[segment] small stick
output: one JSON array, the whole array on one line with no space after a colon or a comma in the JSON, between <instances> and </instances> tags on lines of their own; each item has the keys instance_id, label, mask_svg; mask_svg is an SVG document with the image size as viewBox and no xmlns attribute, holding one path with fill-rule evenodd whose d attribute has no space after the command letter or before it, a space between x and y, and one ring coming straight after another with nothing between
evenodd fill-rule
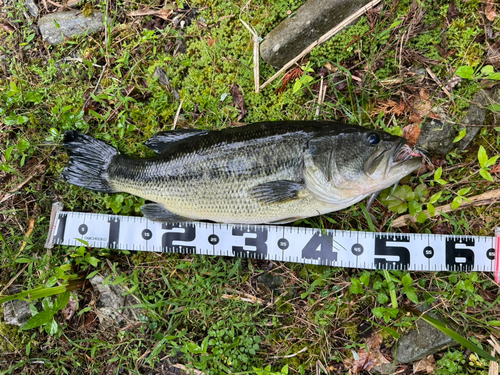
<instances>
[{"instance_id":1,"label":"small stick","mask_svg":"<svg viewBox=\"0 0 500 375\"><path fill-rule=\"evenodd\" d=\"M500 202L500 189L495 189L497 190L492 190L474 197L468 198L470 202L465 201L460 205L460 209L469 207L474 206L479 206L491 204L498 203ZM391 225L391 227L396 228L401 227L407 225L407 222L415 222L415 218L411 214L406 214L396 219ZM451 204L447 204L439 207L434 208L436 213L444 212L445 213L455 211L451 208ZM427 210L422 211L427 214L428 217L431 217Z\"/></svg>"},{"instance_id":2,"label":"small stick","mask_svg":"<svg viewBox=\"0 0 500 375\"><path fill-rule=\"evenodd\" d=\"M179 106L176 112L174 119L172 130L175 129L176 125L177 124L183 102L183 100L181 100L179 104Z\"/></svg>"},{"instance_id":3,"label":"small stick","mask_svg":"<svg viewBox=\"0 0 500 375\"><path fill-rule=\"evenodd\" d=\"M318 95L318 99L316 111L315 116L316 118L319 117L321 104L322 104L323 95L324 79L323 77L320 82L320 89Z\"/></svg>"},{"instance_id":4,"label":"small stick","mask_svg":"<svg viewBox=\"0 0 500 375\"><path fill-rule=\"evenodd\" d=\"M272 359L276 359L287 358L291 358L298 355L299 354L303 352L308 350L308 347L304 347L299 351L293 354L285 356L274 356L269 358Z\"/></svg>"},{"instance_id":5,"label":"small stick","mask_svg":"<svg viewBox=\"0 0 500 375\"><path fill-rule=\"evenodd\" d=\"M444 86L434 73L432 71L429 67L426 67L426 71L430 76L440 87L447 96L451 99L451 94Z\"/></svg>"},{"instance_id":6,"label":"small stick","mask_svg":"<svg viewBox=\"0 0 500 375\"><path fill-rule=\"evenodd\" d=\"M248 25L241 17L241 13L242 13L244 8L248 7L249 1L241 11L239 19L252 35L253 41L253 52L254 72L254 76L255 92L259 94L260 87L259 68L260 70L259 63L259 39L258 35L255 30Z\"/></svg>"},{"instance_id":7,"label":"small stick","mask_svg":"<svg viewBox=\"0 0 500 375\"><path fill-rule=\"evenodd\" d=\"M181 364L175 364L171 366L177 368L187 373L191 373L195 375L204 375L205 373L199 370L189 368Z\"/></svg>"},{"instance_id":8,"label":"small stick","mask_svg":"<svg viewBox=\"0 0 500 375\"><path fill-rule=\"evenodd\" d=\"M273 81L290 67L294 65L296 62L309 53L312 49L321 44L329 39L334 35L340 31L347 25L373 7L382 0L374 0L369 3L347 18L341 23L330 30L310 45L303 51L297 56L286 64L276 73L263 84L259 87L262 89Z\"/></svg>"}]
</instances>

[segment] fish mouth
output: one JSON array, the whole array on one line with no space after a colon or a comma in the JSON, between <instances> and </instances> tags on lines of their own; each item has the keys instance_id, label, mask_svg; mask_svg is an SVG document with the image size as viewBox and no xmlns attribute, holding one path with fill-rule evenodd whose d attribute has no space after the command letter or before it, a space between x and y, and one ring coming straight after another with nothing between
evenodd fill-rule
<instances>
[{"instance_id":1,"label":"fish mouth","mask_svg":"<svg viewBox=\"0 0 500 375\"><path fill-rule=\"evenodd\" d=\"M421 164L421 160L423 156L418 150L412 148L406 144L406 140L402 137L394 146L390 155L389 162L390 167L387 171L389 174L389 171L396 167L403 167L403 165L410 167L412 169L409 171L416 169Z\"/></svg>"},{"instance_id":2,"label":"fish mouth","mask_svg":"<svg viewBox=\"0 0 500 375\"><path fill-rule=\"evenodd\" d=\"M413 149L407 145L405 139L401 139L398 143L395 144L391 153L390 160L391 164L397 164L405 161L411 158L416 157L422 158L422 154L416 150Z\"/></svg>"}]
</instances>

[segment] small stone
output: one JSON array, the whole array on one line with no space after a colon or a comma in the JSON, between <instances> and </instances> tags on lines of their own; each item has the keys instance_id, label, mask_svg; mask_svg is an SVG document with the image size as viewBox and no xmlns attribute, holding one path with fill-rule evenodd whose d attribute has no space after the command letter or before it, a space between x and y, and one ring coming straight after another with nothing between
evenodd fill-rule
<instances>
[{"instance_id":1,"label":"small stone","mask_svg":"<svg viewBox=\"0 0 500 375\"><path fill-rule=\"evenodd\" d=\"M133 309L123 307L134 304L134 300L129 296L122 296L126 291L126 289L119 285L104 284L104 278L98 274L90 280L90 282L95 290L100 292L100 298L97 304L97 313L100 323L102 329L108 329L116 326L123 327L131 323L139 321Z\"/></svg>"},{"instance_id":2,"label":"small stone","mask_svg":"<svg viewBox=\"0 0 500 375\"><path fill-rule=\"evenodd\" d=\"M103 14L95 10L90 17L85 17L80 10L71 10L73 11L68 11L53 13L45 16L40 19L38 25L41 33L44 40L50 44L56 44L61 43L64 39L64 37L70 37L87 33L89 34L100 31L104 29Z\"/></svg>"},{"instance_id":3,"label":"small stone","mask_svg":"<svg viewBox=\"0 0 500 375\"><path fill-rule=\"evenodd\" d=\"M457 135L454 125L448 122L435 119L427 119L422 125L420 134L417 142L417 146L434 155L444 155L454 147L453 141Z\"/></svg>"},{"instance_id":4,"label":"small stone","mask_svg":"<svg viewBox=\"0 0 500 375\"><path fill-rule=\"evenodd\" d=\"M423 320L418 320L417 324L418 328L411 331L401 336L397 344L393 349L393 353L397 363L410 363L441 351L448 347L458 345L458 343L447 335ZM440 317L431 313L427 313L436 319L441 320Z\"/></svg>"},{"instance_id":5,"label":"small stone","mask_svg":"<svg viewBox=\"0 0 500 375\"><path fill-rule=\"evenodd\" d=\"M261 283L265 285L273 292L279 292L284 282L284 277L280 275L274 275L274 274L270 272L266 272L257 277L256 281Z\"/></svg>"},{"instance_id":6,"label":"small stone","mask_svg":"<svg viewBox=\"0 0 500 375\"><path fill-rule=\"evenodd\" d=\"M285 19L273 30L266 36L260 47L260 52L263 59L271 65L275 67L280 68L298 55L306 48L331 29L368 3L370 0L360 0L356 1L344 0L308 0L305 4L298 9L294 15Z\"/></svg>"},{"instance_id":7,"label":"small stone","mask_svg":"<svg viewBox=\"0 0 500 375\"><path fill-rule=\"evenodd\" d=\"M5 302L2 306L4 314L4 320L6 324L20 326L24 325L32 316L31 311L29 307L29 302L22 300L13 300ZM19 287L13 287L8 290L10 295L19 293L23 290Z\"/></svg>"},{"instance_id":8,"label":"small stone","mask_svg":"<svg viewBox=\"0 0 500 375\"><path fill-rule=\"evenodd\" d=\"M31 16L36 17L34 18L38 17L39 11L38 7L37 6L34 1L35 0L26 0L26 4L28 11L29 12Z\"/></svg>"},{"instance_id":9,"label":"small stone","mask_svg":"<svg viewBox=\"0 0 500 375\"><path fill-rule=\"evenodd\" d=\"M478 91L472 100L472 104L469 108L467 113L461 121L462 124L467 125L491 125L486 123L486 117L488 110L486 107L492 103L499 101L498 90L494 89L492 90L482 90ZM457 147L461 152L467 148L481 129L481 126L466 126L466 135L458 142Z\"/></svg>"}]
</instances>

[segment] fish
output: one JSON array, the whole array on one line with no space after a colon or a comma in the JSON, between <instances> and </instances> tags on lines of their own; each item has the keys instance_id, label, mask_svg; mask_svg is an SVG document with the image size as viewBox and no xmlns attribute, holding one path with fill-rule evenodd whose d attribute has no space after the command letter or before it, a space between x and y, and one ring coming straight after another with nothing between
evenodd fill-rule
<instances>
[{"instance_id":1,"label":"fish","mask_svg":"<svg viewBox=\"0 0 500 375\"><path fill-rule=\"evenodd\" d=\"M147 158L136 158L123 155L107 143L76 131L65 131L63 144L70 159L61 176L70 184L105 193L128 193L152 202L141 205L141 212L148 219L161 222L209 221L236 224L283 224L344 209L383 189L395 184L420 166L422 161L406 144L406 139L382 131L329 121L276 121L256 123L220 130L179 129L157 133L144 144L157 154Z\"/></svg>"}]
</instances>

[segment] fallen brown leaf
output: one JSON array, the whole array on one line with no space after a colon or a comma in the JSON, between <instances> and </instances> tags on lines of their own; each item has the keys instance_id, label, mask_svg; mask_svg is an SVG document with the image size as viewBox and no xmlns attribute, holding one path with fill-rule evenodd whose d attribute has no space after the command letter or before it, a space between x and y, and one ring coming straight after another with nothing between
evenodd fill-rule
<instances>
[{"instance_id":1,"label":"fallen brown leaf","mask_svg":"<svg viewBox=\"0 0 500 375\"><path fill-rule=\"evenodd\" d=\"M157 14L157 16L165 20L168 20L170 16L173 12L171 9L161 9Z\"/></svg>"},{"instance_id":2,"label":"fallen brown leaf","mask_svg":"<svg viewBox=\"0 0 500 375\"><path fill-rule=\"evenodd\" d=\"M295 67L286 73L283 78L282 85L277 91L276 89L276 94L284 92L285 89L289 82L296 79L304 74L304 71L299 67Z\"/></svg>"},{"instance_id":3,"label":"fallen brown leaf","mask_svg":"<svg viewBox=\"0 0 500 375\"><path fill-rule=\"evenodd\" d=\"M432 104L430 100L429 101L430 96L427 90L425 89L420 89L418 94L419 95L414 97L413 102L413 107L414 109L420 116L425 117L429 115L432 107Z\"/></svg>"},{"instance_id":4,"label":"fallen brown leaf","mask_svg":"<svg viewBox=\"0 0 500 375\"><path fill-rule=\"evenodd\" d=\"M77 305L77 303L75 299L71 296L69 301L65 308L61 310L61 312L64 318L69 321L74 315L76 311Z\"/></svg>"},{"instance_id":5,"label":"fallen brown leaf","mask_svg":"<svg viewBox=\"0 0 500 375\"><path fill-rule=\"evenodd\" d=\"M486 3L485 10L485 14L487 19L492 22L495 20L496 15L496 11L495 0L487 0Z\"/></svg>"},{"instance_id":6,"label":"fallen brown leaf","mask_svg":"<svg viewBox=\"0 0 500 375\"><path fill-rule=\"evenodd\" d=\"M393 100L388 99L384 101L378 102L376 106L372 112L372 115L377 115L383 112L390 115L393 114L397 116L401 115L405 112L406 106L404 102L402 100L398 102L393 101Z\"/></svg>"},{"instance_id":7,"label":"fallen brown leaf","mask_svg":"<svg viewBox=\"0 0 500 375\"><path fill-rule=\"evenodd\" d=\"M10 25L6 23L1 23L0 26L2 26L3 29L8 32L13 33L15 31L14 27L13 27Z\"/></svg>"},{"instance_id":8,"label":"fallen brown leaf","mask_svg":"<svg viewBox=\"0 0 500 375\"><path fill-rule=\"evenodd\" d=\"M403 136L407 141L408 145L411 147L415 146L419 137L421 130L420 126L417 124L413 123L403 128Z\"/></svg>"},{"instance_id":9,"label":"fallen brown leaf","mask_svg":"<svg viewBox=\"0 0 500 375\"><path fill-rule=\"evenodd\" d=\"M246 107L243 96L238 86L239 85L233 85L230 90L230 93L233 99L233 104L237 107L240 112L239 117L238 115L237 121L239 121L245 117L248 112L246 108Z\"/></svg>"},{"instance_id":10,"label":"fallen brown leaf","mask_svg":"<svg viewBox=\"0 0 500 375\"><path fill-rule=\"evenodd\" d=\"M173 11L170 9L163 8L161 9L151 9L148 7L146 7L141 9L127 13L127 16L132 17L140 16L155 15L165 20L169 18Z\"/></svg>"},{"instance_id":11,"label":"fallen brown leaf","mask_svg":"<svg viewBox=\"0 0 500 375\"><path fill-rule=\"evenodd\" d=\"M490 173L500 173L500 162L490 170Z\"/></svg>"},{"instance_id":12,"label":"fallen brown leaf","mask_svg":"<svg viewBox=\"0 0 500 375\"><path fill-rule=\"evenodd\" d=\"M457 18L459 14L459 11L457 7L454 3L455 2L451 1L449 6L446 18L448 24L451 24L453 20Z\"/></svg>"},{"instance_id":13,"label":"fallen brown leaf","mask_svg":"<svg viewBox=\"0 0 500 375\"><path fill-rule=\"evenodd\" d=\"M500 40L499 38L496 42L491 45L490 46L487 52L487 63L489 63L497 67L500 65Z\"/></svg>"},{"instance_id":14,"label":"fallen brown leaf","mask_svg":"<svg viewBox=\"0 0 500 375\"><path fill-rule=\"evenodd\" d=\"M375 366L381 366L379 365L390 363L390 361L385 358L380 351L380 346L382 342L382 337L376 333L366 340L366 346L368 347L368 351L364 348L356 352L359 359L349 358L344 361L344 365L349 369L349 374L352 375L358 374L361 370L369 371Z\"/></svg>"},{"instance_id":15,"label":"fallen brown leaf","mask_svg":"<svg viewBox=\"0 0 500 375\"><path fill-rule=\"evenodd\" d=\"M413 364L413 374L415 374L418 372L425 372L428 374L434 373L435 364L435 360L433 355L429 355L429 356L418 361Z\"/></svg>"}]
</instances>

